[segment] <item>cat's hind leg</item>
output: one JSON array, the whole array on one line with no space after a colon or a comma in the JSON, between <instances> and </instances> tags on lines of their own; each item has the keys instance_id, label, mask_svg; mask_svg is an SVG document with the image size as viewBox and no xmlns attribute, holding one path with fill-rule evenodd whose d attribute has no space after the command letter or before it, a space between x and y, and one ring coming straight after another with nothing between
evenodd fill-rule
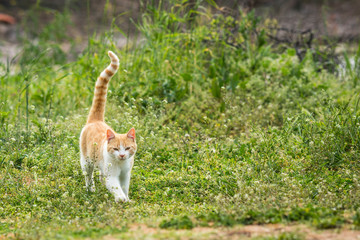
<instances>
[{"instance_id":1,"label":"cat's hind leg","mask_svg":"<svg viewBox=\"0 0 360 240\"><path fill-rule=\"evenodd\" d=\"M93 177L94 165L91 161L83 156L82 155L80 160L82 171L85 177L85 181L86 185L88 191L95 192L95 186Z\"/></svg>"},{"instance_id":2,"label":"cat's hind leg","mask_svg":"<svg viewBox=\"0 0 360 240\"><path fill-rule=\"evenodd\" d=\"M105 185L105 175L104 166L102 162L100 162L99 165L99 179L101 183Z\"/></svg>"},{"instance_id":3,"label":"cat's hind leg","mask_svg":"<svg viewBox=\"0 0 360 240\"><path fill-rule=\"evenodd\" d=\"M100 171L99 175L99 179L102 184L105 184L105 178L102 172Z\"/></svg>"}]
</instances>

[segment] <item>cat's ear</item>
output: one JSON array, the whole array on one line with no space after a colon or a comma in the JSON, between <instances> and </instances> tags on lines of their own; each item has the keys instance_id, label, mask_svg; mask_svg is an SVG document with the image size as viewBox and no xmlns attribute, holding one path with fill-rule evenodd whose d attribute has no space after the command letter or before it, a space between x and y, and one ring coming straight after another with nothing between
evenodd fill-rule
<instances>
[{"instance_id":1,"label":"cat's ear","mask_svg":"<svg viewBox=\"0 0 360 240\"><path fill-rule=\"evenodd\" d=\"M127 136L127 137L132 139L135 140L135 130L136 129L132 128L128 131Z\"/></svg>"},{"instance_id":2,"label":"cat's ear","mask_svg":"<svg viewBox=\"0 0 360 240\"><path fill-rule=\"evenodd\" d=\"M107 137L108 143L111 139L115 138L115 134L114 133L111 129L107 129Z\"/></svg>"}]
</instances>

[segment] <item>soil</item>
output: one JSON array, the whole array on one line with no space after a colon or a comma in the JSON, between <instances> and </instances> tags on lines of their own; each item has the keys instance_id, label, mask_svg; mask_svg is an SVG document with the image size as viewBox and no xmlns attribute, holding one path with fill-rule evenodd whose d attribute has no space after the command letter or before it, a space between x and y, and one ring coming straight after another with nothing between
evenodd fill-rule
<instances>
[{"instance_id":1,"label":"soil","mask_svg":"<svg viewBox=\"0 0 360 240\"><path fill-rule=\"evenodd\" d=\"M144 224L132 224L129 229L129 231L124 235L132 239L144 239L144 234L147 239L205 239L211 240L220 239L239 239L246 240L258 237L277 237L283 234L293 234L294 236L298 236L307 240L360 240L360 231L356 230L350 230L348 226L341 229L323 230L318 230L305 225L285 225L279 224L257 225L237 226L230 228L197 227L190 230L168 230L150 227ZM110 235L103 238L108 240L117 239L116 236L110 236Z\"/></svg>"}]
</instances>

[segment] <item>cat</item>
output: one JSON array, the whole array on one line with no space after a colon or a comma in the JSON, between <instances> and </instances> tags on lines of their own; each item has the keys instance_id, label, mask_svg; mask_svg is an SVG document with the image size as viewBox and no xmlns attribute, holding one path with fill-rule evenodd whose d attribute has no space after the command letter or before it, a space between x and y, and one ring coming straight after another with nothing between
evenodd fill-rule
<instances>
[{"instance_id":1,"label":"cat","mask_svg":"<svg viewBox=\"0 0 360 240\"><path fill-rule=\"evenodd\" d=\"M80 139L80 161L82 170L85 177L86 186L88 191L94 192L95 190L93 175L94 168L97 167L100 171L100 180L114 196L116 202L122 201L124 202L129 201L129 193L130 175L134 162L134 158L137 148L135 136L135 129L131 128L126 134L118 134L104 122L104 117L107 91L108 83L111 78L117 71L119 67L119 58L110 50L108 54L111 60L110 65L101 73L96 82L93 100L86 124L81 132Z\"/></svg>"}]
</instances>

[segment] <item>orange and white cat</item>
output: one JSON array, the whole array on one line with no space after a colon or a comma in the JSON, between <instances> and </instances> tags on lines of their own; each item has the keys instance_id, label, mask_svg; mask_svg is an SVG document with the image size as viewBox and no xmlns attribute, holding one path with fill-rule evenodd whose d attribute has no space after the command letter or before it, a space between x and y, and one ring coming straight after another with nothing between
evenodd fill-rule
<instances>
[{"instance_id":1,"label":"orange and white cat","mask_svg":"<svg viewBox=\"0 0 360 240\"><path fill-rule=\"evenodd\" d=\"M96 82L93 101L86 124L82 130L80 137L80 161L82 170L85 176L86 187L90 191L95 192L95 187L93 177L93 172L95 167L100 170L100 180L104 183L106 187L115 197L116 202L121 201L125 202L129 200L129 192L130 176L134 161L134 157L137 147L135 137L135 129L131 128L126 134L118 134L104 122L104 117L107 91L108 83L112 76L116 73L119 66L119 59L113 52L109 51L108 54L111 60L111 64L101 73Z\"/></svg>"}]
</instances>

